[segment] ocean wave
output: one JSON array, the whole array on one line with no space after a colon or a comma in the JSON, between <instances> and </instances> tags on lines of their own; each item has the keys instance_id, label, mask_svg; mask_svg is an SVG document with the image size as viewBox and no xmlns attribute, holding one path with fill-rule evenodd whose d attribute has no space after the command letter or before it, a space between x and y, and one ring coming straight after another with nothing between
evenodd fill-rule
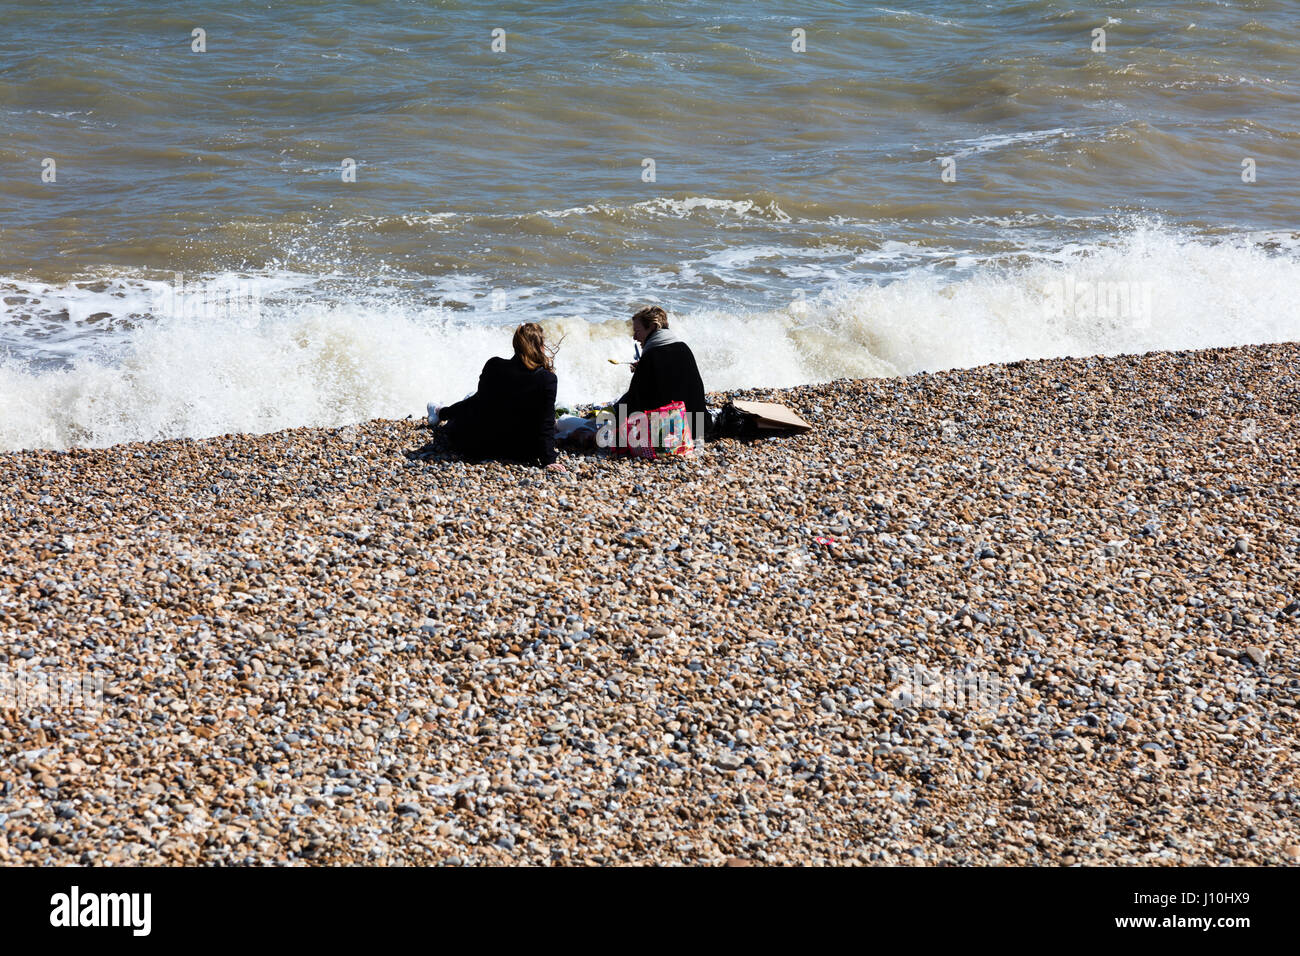
<instances>
[{"instance_id":1,"label":"ocean wave","mask_svg":"<svg viewBox=\"0 0 1300 956\"><path fill-rule=\"evenodd\" d=\"M1300 339L1300 252L1293 234L1266 232L1217 237L1193 236L1147 222L1102 243L1070 243L1052 252L977 262L965 269L915 268L878 281L838 281L815 296L774 301L761 310L703 309L674 316L673 326L693 345L709 390L786 386L841 378L899 375L1027 358L1198 348ZM485 358L509 352L509 326L534 316L521 294L499 313L463 313L381 294L324 302L316 284L285 278L258 314L193 315L178 307L106 328L97 348L83 350L55 368L12 357L0 361L0 449L110 445L130 441L272 430L299 425L340 425L376 417L421 416L425 402L456 400L473 389ZM562 341L557 366L561 404L611 400L627 385L627 371L607 360L632 358L626 320L593 320L589 304L575 298L566 314L545 320L552 341ZM148 289L140 285L135 296L107 292L94 304L67 302L68 311L112 305L140 313ZM27 288L27 293L58 297L59 290Z\"/></svg>"}]
</instances>

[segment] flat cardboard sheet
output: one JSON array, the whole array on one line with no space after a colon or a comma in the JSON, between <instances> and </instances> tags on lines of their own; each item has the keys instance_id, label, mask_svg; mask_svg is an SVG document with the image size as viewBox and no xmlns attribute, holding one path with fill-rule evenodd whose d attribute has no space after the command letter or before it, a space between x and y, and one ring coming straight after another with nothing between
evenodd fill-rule
<instances>
[{"instance_id":1,"label":"flat cardboard sheet","mask_svg":"<svg viewBox=\"0 0 1300 956\"><path fill-rule=\"evenodd\" d=\"M732 402L740 411L758 416L757 424L760 429L802 432L810 430L812 426L789 408L775 403L743 401Z\"/></svg>"}]
</instances>

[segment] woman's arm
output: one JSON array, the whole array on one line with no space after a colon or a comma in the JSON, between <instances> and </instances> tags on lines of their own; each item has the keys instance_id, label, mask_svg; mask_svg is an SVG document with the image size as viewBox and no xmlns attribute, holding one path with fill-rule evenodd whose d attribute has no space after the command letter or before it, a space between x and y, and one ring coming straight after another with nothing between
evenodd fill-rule
<instances>
[{"instance_id":1,"label":"woman's arm","mask_svg":"<svg viewBox=\"0 0 1300 956\"><path fill-rule=\"evenodd\" d=\"M499 360L491 357L485 364L480 374L476 391L460 401L439 410L439 422L449 421L458 415L464 414L491 385L489 381L492 363Z\"/></svg>"},{"instance_id":2,"label":"woman's arm","mask_svg":"<svg viewBox=\"0 0 1300 956\"><path fill-rule=\"evenodd\" d=\"M647 385L654 373L654 366L652 355L644 355L638 362L632 376L627 392L614 403L616 413L619 405L625 405L629 414L636 411L644 411L644 396Z\"/></svg>"},{"instance_id":3,"label":"woman's arm","mask_svg":"<svg viewBox=\"0 0 1300 956\"><path fill-rule=\"evenodd\" d=\"M554 373L549 373L548 381L542 391L544 396L542 418L540 425L541 464L549 466L554 463L557 457L555 449L555 404L558 380Z\"/></svg>"}]
</instances>

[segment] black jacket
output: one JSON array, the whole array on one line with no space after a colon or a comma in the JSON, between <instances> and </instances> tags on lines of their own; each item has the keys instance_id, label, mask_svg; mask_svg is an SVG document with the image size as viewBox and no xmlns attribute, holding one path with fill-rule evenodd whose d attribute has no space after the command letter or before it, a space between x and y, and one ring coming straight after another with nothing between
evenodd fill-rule
<instances>
[{"instance_id":1,"label":"black jacket","mask_svg":"<svg viewBox=\"0 0 1300 956\"><path fill-rule=\"evenodd\" d=\"M545 465L557 460L554 446L556 375L542 368L529 370L517 356L509 359L495 357L488 360L481 373L476 393L457 403L440 410L439 421L446 421L449 442L455 451L470 458L500 458Z\"/></svg>"},{"instance_id":2,"label":"black jacket","mask_svg":"<svg viewBox=\"0 0 1300 956\"><path fill-rule=\"evenodd\" d=\"M675 342L646 351L638 362L627 393L616 404L626 405L628 414L655 409L679 400L685 404L694 438L705 438L705 435L695 434L699 429L698 423L703 422L706 430L708 425L704 386L693 353L685 342Z\"/></svg>"}]
</instances>

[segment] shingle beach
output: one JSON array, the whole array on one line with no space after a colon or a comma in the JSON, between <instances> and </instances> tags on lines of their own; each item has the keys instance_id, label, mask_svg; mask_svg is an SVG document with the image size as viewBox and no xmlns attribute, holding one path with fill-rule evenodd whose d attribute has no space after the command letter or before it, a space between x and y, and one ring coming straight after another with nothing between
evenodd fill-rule
<instances>
[{"instance_id":1,"label":"shingle beach","mask_svg":"<svg viewBox=\"0 0 1300 956\"><path fill-rule=\"evenodd\" d=\"M514 465L408 460L430 433L420 419L0 457L0 673L29 690L0 697L0 864L1276 864L1300 862L1296 769L1300 615L1299 344L1118 357L1063 359L737 394L787 404L816 425L807 436L713 443L697 460L650 462L564 455L565 475ZM32 697L41 675L103 677L103 708Z\"/></svg>"}]
</instances>

